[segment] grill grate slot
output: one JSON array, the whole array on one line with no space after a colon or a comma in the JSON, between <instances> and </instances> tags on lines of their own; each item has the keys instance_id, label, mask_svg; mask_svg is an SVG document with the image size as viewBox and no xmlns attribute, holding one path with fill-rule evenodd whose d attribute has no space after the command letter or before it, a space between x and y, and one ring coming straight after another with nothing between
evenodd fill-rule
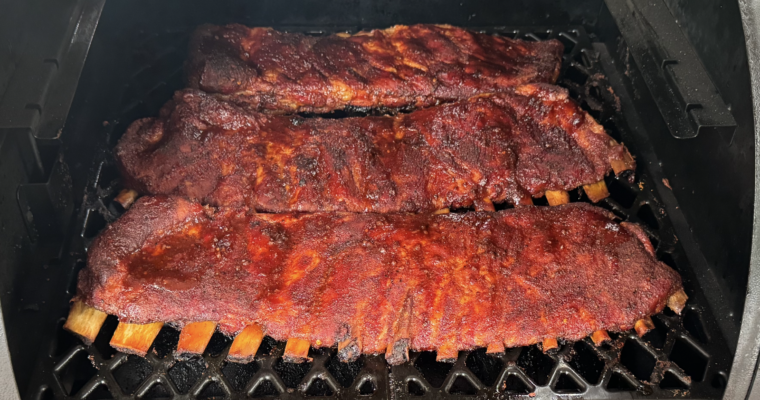
<instances>
[{"instance_id":1,"label":"grill grate slot","mask_svg":"<svg viewBox=\"0 0 760 400\"><path fill-rule=\"evenodd\" d=\"M668 311L653 318L655 328L640 339L633 332L611 333L612 341L597 348L588 338L578 342L561 343L560 348L545 355L538 346L508 349L504 355L485 355L485 349L460 353L456 363L437 363L433 352L412 353L410 363L388 368L382 355L361 357L351 365L338 362L334 349L311 349L312 363L286 364L280 358L285 345L266 336L253 363L241 365L224 361L232 340L216 333L203 356L177 362L173 357L180 333L168 325L163 327L146 359L114 352L107 344L117 322L114 316L109 317L94 344L87 346L58 327L50 358L41 361L33 392L36 398L113 398L118 399L209 398L326 397L341 398L365 398L412 397L457 398L474 395L488 397L579 396L612 398L693 396L703 398L719 398L726 386L728 365L710 356L725 351L712 316L699 302L698 288L691 287L688 265L668 219L653 191L654 185L640 166L633 184L625 177L607 177L606 182L612 196L598 203L622 219L643 224L661 260L682 273L690 299L683 318ZM155 114L176 88L181 88L181 70L187 38L185 33L169 32L165 35L144 34L134 40L133 65L122 91L120 104L107 127L110 133L109 143L112 147L132 120ZM626 143L633 154L637 155L627 136L628 128L619 109L619 102L603 74L589 37L580 26L566 29L523 29L484 27L483 31L530 40L560 39L566 46L560 84L618 140ZM102 152L88 188L77 228L85 248L100 230L124 211L113 200L120 188L113 161L107 149ZM84 252L71 257L70 270L83 268ZM570 192L571 201L588 201L582 189ZM331 116L366 115L353 110ZM332 31L319 29L310 34L322 35ZM546 204L545 199L536 199L535 204ZM68 309L61 307L61 318Z\"/></svg>"}]
</instances>

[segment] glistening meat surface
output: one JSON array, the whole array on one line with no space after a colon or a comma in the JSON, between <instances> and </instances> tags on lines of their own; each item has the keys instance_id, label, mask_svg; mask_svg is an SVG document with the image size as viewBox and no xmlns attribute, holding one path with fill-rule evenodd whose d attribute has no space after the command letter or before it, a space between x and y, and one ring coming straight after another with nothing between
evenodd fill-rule
<instances>
[{"instance_id":1,"label":"glistening meat surface","mask_svg":"<svg viewBox=\"0 0 760 400\"><path fill-rule=\"evenodd\" d=\"M494 92L526 83L554 83L559 76L563 47L559 41L530 42L477 33L446 25L396 26L388 29L362 32L352 36L341 34L322 37L312 37L297 33L286 33L267 28L251 28L234 24L225 26L204 26L198 29L191 43L187 71L189 87L223 95L233 101L257 109L297 112L326 112L347 107L374 108L402 108L431 106L443 101L465 99L477 94Z\"/></svg>"},{"instance_id":2,"label":"glistening meat surface","mask_svg":"<svg viewBox=\"0 0 760 400\"><path fill-rule=\"evenodd\" d=\"M217 321L222 332L232 335L254 322L275 339L301 338L316 346L332 346L341 341L350 341L348 359L363 353L383 353L390 346L389 362L402 362L405 350L455 351L501 343L508 347L529 345L550 337L578 340L598 330L628 330L640 319L661 312L669 296L683 289L678 273L654 258L654 251L637 225L617 224L606 210L580 203L554 207L525 207L501 211L443 215L331 213L301 214L255 214L244 208L209 208L176 197L142 197L125 215L100 234L90 249L87 267L80 273L78 299L125 322L142 324L159 321L181 327L190 322Z\"/></svg>"},{"instance_id":3,"label":"glistening meat surface","mask_svg":"<svg viewBox=\"0 0 760 400\"><path fill-rule=\"evenodd\" d=\"M566 90L550 85L525 85L504 93L478 96L468 100L396 116L331 119L276 116L248 111L196 90L179 91L157 117L134 121L114 150L127 185L144 194L178 195L216 206L247 206L258 211L277 212L301 211L414 212L473 206L477 209L491 210L493 203L524 204L548 190L569 190L602 180L616 162L616 171L634 169L634 162L627 150L608 136L600 125L568 98Z\"/></svg>"}]
</instances>

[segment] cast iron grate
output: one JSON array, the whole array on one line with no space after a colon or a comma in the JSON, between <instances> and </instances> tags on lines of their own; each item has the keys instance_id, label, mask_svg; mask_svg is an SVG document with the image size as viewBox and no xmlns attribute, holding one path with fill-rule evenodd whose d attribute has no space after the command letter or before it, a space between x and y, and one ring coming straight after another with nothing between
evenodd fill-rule
<instances>
[{"instance_id":1,"label":"cast iron grate","mask_svg":"<svg viewBox=\"0 0 760 400\"><path fill-rule=\"evenodd\" d=\"M656 328L640 339L634 332L611 333L613 341L598 348L587 338L577 342L561 342L560 348L545 354L536 346L511 349L499 356L486 355L483 349L461 353L453 364L437 363L432 352L412 353L410 363L389 368L382 355L364 356L352 364L339 363L333 349L310 349L311 363L285 364L280 358L285 344L266 337L253 363L235 364L224 361L231 340L216 333L203 356L180 362L171 357L180 333L165 326L145 359L116 352L107 345L118 321L110 316L95 343L87 346L60 328L67 308L63 308L55 340L48 358L42 361L31 398L136 399L182 398L297 398L320 397L349 398L425 398L571 396L610 398L694 396L704 398L720 398L725 386L728 367L725 357L714 357L727 352L698 288L694 287L689 266L657 197L640 161L635 183L624 177L610 177L606 180L611 196L598 204L625 220L641 223L657 250L658 257L682 274L690 300L683 317L667 312L653 317ZM108 124L111 147L132 120L153 114L182 84L181 74L188 31L174 31L158 35L144 34L134 42L133 66L123 89L121 105ZM560 29L486 27L481 29L491 33L534 40L558 38L566 47L560 83L620 142L629 138L616 95L600 70L598 54L591 45L592 38L580 27ZM112 200L121 187L109 151L103 151L90 180L79 222L79 237L85 250L94 236L125 211ZM73 257L68 294L74 295L76 274L84 265L84 253ZM571 193L571 201L588 201L580 190ZM316 35L327 34L321 30L307 32ZM356 26L336 30L358 31ZM634 156L636 148L626 141Z\"/></svg>"}]
</instances>

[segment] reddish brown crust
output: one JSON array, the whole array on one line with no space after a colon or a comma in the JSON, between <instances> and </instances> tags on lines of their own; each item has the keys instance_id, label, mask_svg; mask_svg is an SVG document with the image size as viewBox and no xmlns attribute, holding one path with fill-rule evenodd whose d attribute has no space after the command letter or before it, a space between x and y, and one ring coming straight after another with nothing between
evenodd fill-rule
<instances>
[{"instance_id":1,"label":"reddish brown crust","mask_svg":"<svg viewBox=\"0 0 760 400\"><path fill-rule=\"evenodd\" d=\"M125 133L115 151L127 185L145 194L179 195L214 206L247 206L259 211L276 212L302 211L415 212L474 206L480 210L490 203L518 203L525 198L542 196L546 190L568 190L601 180L611 170L610 158L620 153L620 148L593 119L568 98L566 90L550 85L524 85L511 92L480 96L464 101L397 116L331 119L288 117L249 112L217 98L195 90L179 91L158 118L137 120Z\"/></svg>"},{"instance_id":2,"label":"reddish brown crust","mask_svg":"<svg viewBox=\"0 0 760 400\"><path fill-rule=\"evenodd\" d=\"M202 26L196 32L191 42L189 59L186 67L189 87L223 95L235 102L257 109L297 112L327 112L349 106L365 108L383 107L392 108L425 107L448 101L463 99L479 94L498 91L526 83L554 83L558 77L562 60L563 46L558 40L530 42L477 33L445 25L396 26L388 29L363 32L349 37L334 35L323 37L312 37L297 33L284 33L268 28L251 28L233 24L225 26Z\"/></svg>"},{"instance_id":3,"label":"reddish brown crust","mask_svg":"<svg viewBox=\"0 0 760 400\"><path fill-rule=\"evenodd\" d=\"M638 237L622 228L607 211L580 203L551 207L527 207L497 212L436 215L329 213L306 214L252 214L243 209L210 209L178 198L144 197L93 242L87 268L80 274L78 299L130 323L161 321L177 326L198 321L219 321L219 330L232 335L252 323L260 324L267 334L279 340L298 338L331 347L341 341L350 344L348 359L359 353L382 353L391 345L391 356L401 359L406 350L430 350L444 347L462 350L502 342L508 347L534 344L551 337L577 340L599 330L629 330L637 320L661 312L669 296L683 289L678 274L649 254Z\"/></svg>"}]
</instances>

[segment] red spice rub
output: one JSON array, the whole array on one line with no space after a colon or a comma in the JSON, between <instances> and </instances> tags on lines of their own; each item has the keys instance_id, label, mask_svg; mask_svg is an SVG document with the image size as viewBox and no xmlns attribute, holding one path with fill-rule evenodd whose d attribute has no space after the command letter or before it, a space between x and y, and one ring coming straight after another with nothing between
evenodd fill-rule
<instances>
[{"instance_id":1,"label":"red spice rub","mask_svg":"<svg viewBox=\"0 0 760 400\"><path fill-rule=\"evenodd\" d=\"M187 71L189 87L223 95L235 102L259 109L298 112L326 112L347 107L372 108L403 108L432 106L440 102L464 99L478 94L494 92L526 83L554 83L559 76L564 46L558 41L529 42L473 32L446 25L395 26L387 29L362 32L352 36L340 34L323 37L312 37L297 33L286 33L267 28L251 28L234 24L225 26L202 26L197 30L191 43Z\"/></svg>"},{"instance_id":2,"label":"red spice rub","mask_svg":"<svg viewBox=\"0 0 760 400\"><path fill-rule=\"evenodd\" d=\"M634 169L634 162L625 148L606 135L602 127L568 98L566 90L550 85L525 85L504 93L478 96L464 101L417 111L403 115L337 119L305 118L248 112L230 103L195 90L180 91L162 110L160 117L139 120L132 124L115 149L116 157L128 186L144 194L178 195L216 206L247 206L259 211L276 212L302 211L399 212L420 212L452 207L492 208L491 203L529 204L530 197L541 197L546 190L569 190L602 180L611 169L612 162L625 165L621 169Z\"/></svg>"},{"instance_id":3,"label":"red spice rub","mask_svg":"<svg viewBox=\"0 0 760 400\"><path fill-rule=\"evenodd\" d=\"M395 350L471 349L499 342L509 347L533 344L550 337L578 340L598 330L628 330L637 320L660 312L671 295L683 289L677 272L657 260L637 236L641 232L632 225L619 225L607 211L582 203L553 207L526 207L501 211L443 215L330 213L302 214L254 214L243 208L215 209L172 197L144 197L97 238L90 249L88 267L80 273L78 300L130 323L166 322L181 327L190 322L217 321L222 332L233 335L252 323L259 323L267 334L278 340L298 338L327 347L349 339L348 360L362 353L382 353L392 345L391 363L403 362Z\"/></svg>"}]
</instances>

